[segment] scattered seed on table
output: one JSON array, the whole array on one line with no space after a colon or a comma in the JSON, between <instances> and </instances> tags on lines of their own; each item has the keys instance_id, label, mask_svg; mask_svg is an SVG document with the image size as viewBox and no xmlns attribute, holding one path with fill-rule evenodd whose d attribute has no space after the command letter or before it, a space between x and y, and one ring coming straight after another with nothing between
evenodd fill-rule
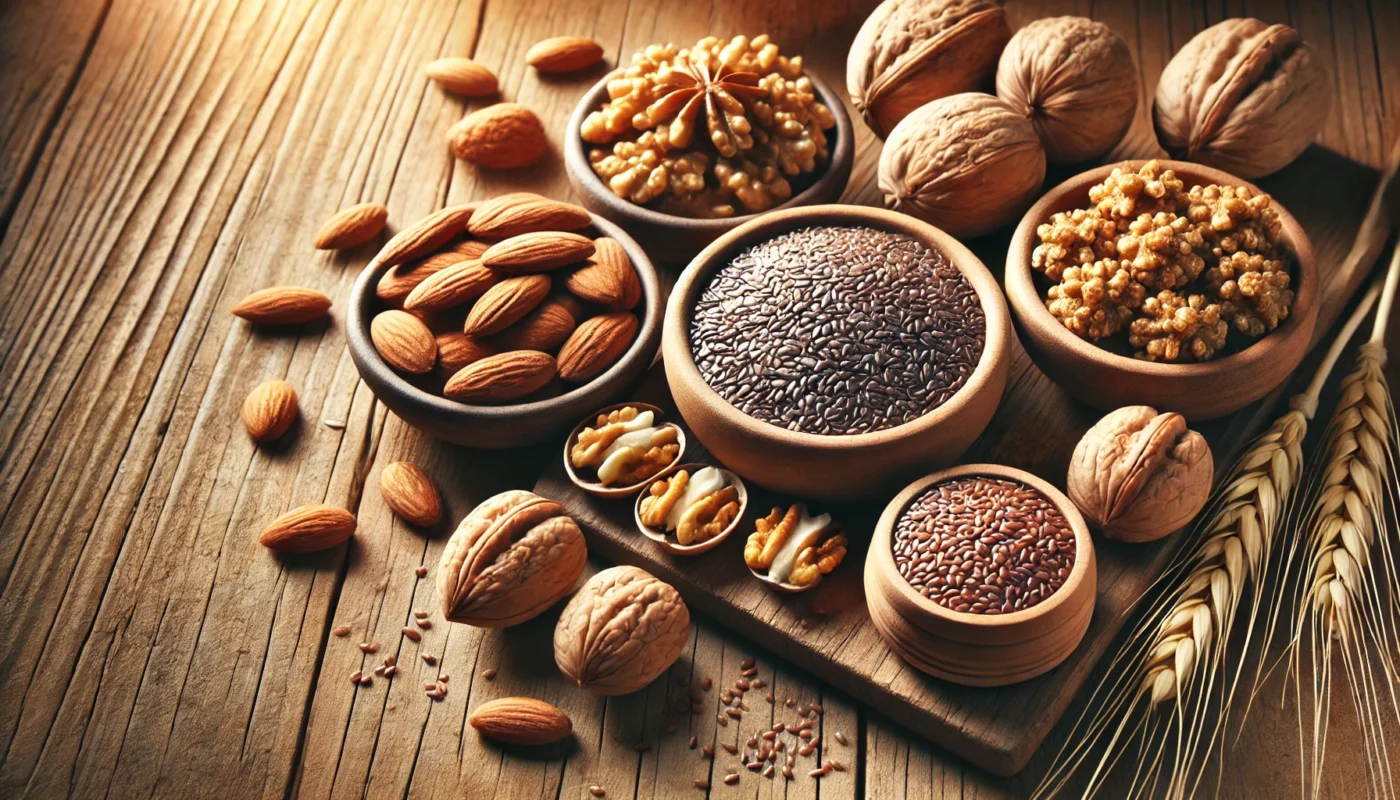
<instances>
[{"instance_id":1,"label":"scattered seed on table","mask_svg":"<svg viewBox=\"0 0 1400 800\"><path fill-rule=\"evenodd\" d=\"M775 752L782 752L786 746L784 741L780 739L776 743L774 747Z\"/></svg>"},{"instance_id":2,"label":"scattered seed on table","mask_svg":"<svg viewBox=\"0 0 1400 800\"><path fill-rule=\"evenodd\" d=\"M721 743L721 747L727 752L733 755L737 754L739 749L736 745L726 742Z\"/></svg>"},{"instance_id":3,"label":"scattered seed on table","mask_svg":"<svg viewBox=\"0 0 1400 800\"><path fill-rule=\"evenodd\" d=\"M804 740L810 740L813 736L812 732L808 729L804 729L800 730L798 735Z\"/></svg>"},{"instance_id":4,"label":"scattered seed on table","mask_svg":"<svg viewBox=\"0 0 1400 800\"><path fill-rule=\"evenodd\" d=\"M814 703L809 706L809 710L813 712L818 715L825 713L823 707L819 704Z\"/></svg>"},{"instance_id":5,"label":"scattered seed on table","mask_svg":"<svg viewBox=\"0 0 1400 800\"><path fill-rule=\"evenodd\" d=\"M752 688L757 689L761 689L766 686L766 682L762 679L754 679L751 684Z\"/></svg>"},{"instance_id":6,"label":"scattered seed on table","mask_svg":"<svg viewBox=\"0 0 1400 800\"><path fill-rule=\"evenodd\" d=\"M374 672L373 670L375 676L382 677L386 668L382 665L375 667Z\"/></svg>"},{"instance_id":7,"label":"scattered seed on table","mask_svg":"<svg viewBox=\"0 0 1400 800\"><path fill-rule=\"evenodd\" d=\"M713 758L714 752L713 747L707 745L702 746L701 751L704 757Z\"/></svg>"},{"instance_id":8,"label":"scattered seed on table","mask_svg":"<svg viewBox=\"0 0 1400 800\"><path fill-rule=\"evenodd\" d=\"M727 785L732 785L738 782L740 778L740 776L737 772L726 774L723 780Z\"/></svg>"},{"instance_id":9,"label":"scattered seed on table","mask_svg":"<svg viewBox=\"0 0 1400 800\"><path fill-rule=\"evenodd\" d=\"M750 688L750 684L748 680L741 679L736 682L736 688L742 691L746 691Z\"/></svg>"},{"instance_id":10,"label":"scattered seed on table","mask_svg":"<svg viewBox=\"0 0 1400 800\"><path fill-rule=\"evenodd\" d=\"M645 752L651 749L651 745L646 743L636 743L633 748L636 752L640 753Z\"/></svg>"},{"instance_id":11,"label":"scattered seed on table","mask_svg":"<svg viewBox=\"0 0 1400 800\"><path fill-rule=\"evenodd\" d=\"M806 757L811 756L815 749L814 747L809 744L806 744L801 747L798 752L800 756Z\"/></svg>"},{"instance_id":12,"label":"scattered seed on table","mask_svg":"<svg viewBox=\"0 0 1400 800\"><path fill-rule=\"evenodd\" d=\"M592 796L600 798L606 796L606 791L602 787L595 785L589 787L589 791Z\"/></svg>"},{"instance_id":13,"label":"scattered seed on table","mask_svg":"<svg viewBox=\"0 0 1400 800\"><path fill-rule=\"evenodd\" d=\"M338 637L343 637L347 635L352 631L350 626L341 625L333 629L332 634Z\"/></svg>"},{"instance_id":14,"label":"scattered seed on table","mask_svg":"<svg viewBox=\"0 0 1400 800\"><path fill-rule=\"evenodd\" d=\"M752 736L746 741L746 746L752 748L758 746L758 741L759 741L757 736Z\"/></svg>"},{"instance_id":15,"label":"scattered seed on table","mask_svg":"<svg viewBox=\"0 0 1400 800\"><path fill-rule=\"evenodd\" d=\"M377 644L363 642L359 644L359 649L364 653L377 653L379 648Z\"/></svg>"},{"instance_id":16,"label":"scattered seed on table","mask_svg":"<svg viewBox=\"0 0 1400 800\"><path fill-rule=\"evenodd\" d=\"M794 705L794 700L791 698L786 698L784 701L784 706L791 709Z\"/></svg>"},{"instance_id":17,"label":"scattered seed on table","mask_svg":"<svg viewBox=\"0 0 1400 800\"><path fill-rule=\"evenodd\" d=\"M782 773L785 779L791 780L793 777L793 772L790 763L784 765L782 769Z\"/></svg>"},{"instance_id":18,"label":"scattered seed on table","mask_svg":"<svg viewBox=\"0 0 1400 800\"><path fill-rule=\"evenodd\" d=\"M698 742L698 737L694 735L690 737L688 744L688 749L694 750L697 746Z\"/></svg>"},{"instance_id":19,"label":"scattered seed on table","mask_svg":"<svg viewBox=\"0 0 1400 800\"><path fill-rule=\"evenodd\" d=\"M784 732L786 728L786 724L780 721L775 723L772 729L775 733L779 733Z\"/></svg>"},{"instance_id":20,"label":"scattered seed on table","mask_svg":"<svg viewBox=\"0 0 1400 800\"><path fill-rule=\"evenodd\" d=\"M710 691L712 684L711 678L707 676L702 680L703 690L707 692Z\"/></svg>"},{"instance_id":21,"label":"scattered seed on table","mask_svg":"<svg viewBox=\"0 0 1400 800\"><path fill-rule=\"evenodd\" d=\"M702 778L698 778L694 780L694 786L699 789L710 789L710 784L708 780Z\"/></svg>"},{"instance_id":22,"label":"scattered seed on table","mask_svg":"<svg viewBox=\"0 0 1400 800\"><path fill-rule=\"evenodd\" d=\"M420 628L425 630L433 628L431 620L423 618L415 618L415 624Z\"/></svg>"},{"instance_id":23,"label":"scattered seed on table","mask_svg":"<svg viewBox=\"0 0 1400 800\"><path fill-rule=\"evenodd\" d=\"M397 670L397 666L393 665L389 665L391 666L385 667L384 677L388 678L392 678L396 674Z\"/></svg>"},{"instance_id":24,"label":"scattered seed on table","mask_svg":"<svg viewBox=\"0 0 1400 800\"><path fill-rule=\"evenodd\" d=\"M799 626L804 630L809 628L810 624L808 620L804 618L804 619L800 620Z\"/></svg>"},{"instance_id":25,"label":"scattered seed on table","mask_svg":"<svg viewBox=\"0 0 1400 800\"><path fill-rule=\"evenodd\" d=\"M806 717L808 714L809 708L806 704L802 704L797 706L796 711L799 717Z\"/></svg>"},{"instance_id":26,"label":"scattered seed on table","mask_svg":"<svg viewBox=\"0 0 1400 800\"><path fill-rule=\"evenodd\" d=\"M827 774L827 770L824 768L818 768L810 771L808 774L809 777L818 778L825 776Z\"/></svg>"},{"instance_id":27,"label":"scattered seed on table","mask_svg":"<svg viewBox=\"0 0 1400 800\"><path fill-rule=\"evenodd\" d=\"M421 610L414 610L413 615L415 618L422 619L426 618L430 616L429 612Z\"/></svg>"},{"instance_id":28,"label":"scattered seed on table","mask_svg":"<svg viewBox=\"0 0 1400 800\"><path fill-rule=\"evenodd\" d=\"M450 674L444 673L437 676L438 682L444 683L448 682L450 678Z\"/></svg>"},{"instance_id":29,"label":"scattered seed on table","mask_svg":"<svg viewBox=\"0 0 1400 800\"><path fill-rule=\"evenodd\" d=\"M746 657L741 661L740 668L743 669L748 669L754 666L755 662L752 657Z\"/></svg>"},{"instance_id":30,"label":"scattered seed on table","mask_svg":"<svg viewBox=\"0 0 1400 800\"><path fill-rule=\"evenodd\" d=\"M767 703L774 704L775 700L774 696L771 693L764 696Z\"/></svg>"},{"instance_id":31,"label":"scattered seed on table","mask_svg":"<svg viewBox=\"0 0 1400 800\"><path fill-rule=\"evenodd\" d=\"M849 743L845 735L840 731L835 731L834 737L841 745L845 746L849 746Z\"/></svg>"},{"instance_id":32,"label":"scattered seed on table","mask_svg":"<svg viewBox=\"0 0 1400 800\"><path fill-rule=\"evenodd\" d=\"M437 664L437 658L433 655L425 653L421 655L422 660L427 664L431 666Z\"/></svg>"},{"instance_id":33,"label":"scattered seed on table","mask_svg":"<svg viewBox=\"0 0 1400 800\"><path fill-rule=\"evenodd\" d=\"M423 685L424 690L426 691L435 689L437 685L435 681L431 681L429 682L425 682Z\"/></svg>"},{"instance_id":34,"label":"scattered seed on table","mask_svg":"<svg viewBox=\"0 0 1400 800\"><path fill-rule=\"evenodd\" d=\"M387 667L396 665L397 660L395 655L390 654L385 656L383 660L383 664Z\"/></svg>"},{"instance_id":35,"label":"scattered seed on table","mask_svg":"<svg viewBox=\"0 0 1400 800\"><path fill-rule=\"evenodd\" d=\"M822 737L818 736L814 736L809 742L809 746L815 748L819 747Z\"/></svg>"},{"instance_id":36,"label":"scattered seed on table","mask_svg":"<svg viewBox=\"0 0 1400 800\"><path fill-rule=\"evenodd\" d=\"M842 772L846 771L846 766L842 762L831 760L825 765L838 772Z\"/></svg>"},{"instance_id":37,"label":"scattered seed on table","mask_svg":"<svg viewBox=\"0 0 1400 800\"><path fill-rule=\"evenodd\" d=\"M761 738L768 741L772 741L776 738L777 732L772 730L762 732Z\"/></svg>"},{"instance_id":38,"label":"scattered seed on table","mask_svg":"<svg viewBox=\"0 0 1400 800\"><path fill-rule=\"evenodd\" d=\"M421 642L421 633L416 629L408 627L404 627L402 630L402 635L415 642Z\"/></svg>"},{"instance_id":39,"label":"scattered seed on table","mask_svg":"<svg viewBox=\"0 0 1400 800\"><path fill-rule=\"evenodd\" d=\"M743 677L747 678L751 678L758 674L758 669L755 667L749 667L741 673Z\"/></svg>"},{"instance_id":40,"label":"scattered seed on table","mask_svg":"<svg viewBox=\"0 0 1400 800\"><path fill-rule=\"evenodd\" d=\"M742 711L736 708L730 708L725 711L726 714L735 719L739 719L742 715Z\"/></svg>"},{"instance_id":41,"label":"scattered seed on table","mask_svg":"<svg viewBox=\"0 0 1400 800\"><path fill-rule=\"evenodd\" d=\"M744 766L751 771L757 772L763 769L763 763L760 761L755 761L749 763Z\"/></svg>"},{"instance_id":42,"label":"scattered seed on table","mask_svg":"<svg viewBox=\"0 0 1400 800\"><path fill-rule=\"evenodd\" d=\"M416 568L415 573L417 577L422 578L426 576L428 570L426 566L421 566Z\"/></svg>"},{"instance_id":43,"label":"scattered seed on table","mask_svg":"<svg viewBox=\"0 0 1400 800\"><path fill-rule=\"evenodd\" d=\"M667 725L665 729L665 733L675 733L678 729L678 724L673 722Z\"/></svg>"},{"instance_id":44,"label":"scattered seed on table","mask_svg":"<svg viewBox=\"0 0 1400 800\"><path fill-rule=\"evenodd\" d=\"M772 778L774 773L775 767L773 764L769 764L763 771L763 776L767 778Z\"/></svg>"},{"instance_id":45,"label":"scattered seed on table","mask_svg":"<svg viewBox=\"0 0 1400 800\"><path fill-rule=\"evenodd\" d=\"M358 670L351 673L350 677L350 681L355 684L359 684L363 676L363 672Z\"/></svg>"},{"instance_id":46,"label":"scattered seed on table","mask_svg":"<svg viewBox=\"0 0 1400 800\"><path fill-rule=\"evenodd\" d=\"M728 719L723 715L717 715L717 724L721 727L728 727Z\"/></svg>"},{"instance_id":47,"label":"scattered seed on table","mask_svg":"<svg viewBox=\"0 0 1400 800\"><path fill-rule=\"evenodd\" d=\"M363 675L360 679L360 684L365 686L372 685L372 677L369 675Z\"/></svg>"}]
</instances>

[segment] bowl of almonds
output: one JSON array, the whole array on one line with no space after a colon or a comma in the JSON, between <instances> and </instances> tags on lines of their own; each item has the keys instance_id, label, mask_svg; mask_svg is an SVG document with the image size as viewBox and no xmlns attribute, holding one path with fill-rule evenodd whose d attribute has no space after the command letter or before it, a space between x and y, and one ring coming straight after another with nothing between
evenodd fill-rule
<instances>
[{"instance_id":1,"label":"bowl of almonds","mask_svg":"<svg viewBox=\"0 0 1400 800\"><path fill-rule=\"evenodd\" d=\"M379 399L405 421L441 439L473 447L504 448L536 443L621 395L650 366L659 345L663 298L655 269L639 245L615 225L575 205L523 192L440 210L397 233L363 271L352 292L347 327L351 356L362 378Z\"/></svg>"}]
</instances>

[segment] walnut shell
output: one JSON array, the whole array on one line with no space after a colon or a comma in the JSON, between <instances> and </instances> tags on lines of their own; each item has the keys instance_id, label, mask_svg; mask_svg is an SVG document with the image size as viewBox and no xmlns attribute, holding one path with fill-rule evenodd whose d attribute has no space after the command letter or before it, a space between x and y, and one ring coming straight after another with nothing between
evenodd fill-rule
<instances>
[{"instance_id":1,"label":"walnut shell","mask_svg":"<svg viewBox=\"0 0 1400 800\"><path fill-rule=\"evenodd\" d=\"M483 627L508 627L535 617L571 591L581 574L587 554L581 531L560 504L525 491L513 490L486 499L464 518L444 548L437 574L437 588L446 619Z\"/></svg>"},{"instance_id":2,"label":"walnut shell","mask_svg":"<svg viewBox=\"0 0 1400 800\"><path fill-rule=\"evenodd\" d=\"M884 147L879 161L878 180L887 207L925 220L958 237L982 235L1005 225L1025 210L1041 187L1046 167L1046 154L1030 122L996 97L979 93L962 93L930 102L906 117L895 127Z\"/></svg>"},{"instance_id":3,"label":"walnut shell","mask_svg":"<svg viewBox=\"0 0 1400 800\"><path fill-rule=\"evenodd\" d=\"M1017 31L1001 54L996 73L996 92L999 97L1028 118L1036 130L1051 163L1071 163L1097 158L1109 152L1122 138L1133 121L1138 102L1139 78L1129 47L1107 25L1081 17L1065 16L1038 20Z\"/></svg>"},{"instance_id":4,"label":"walnut shell","mask_svg":"<svg viewBox=\"0 0 1400 800\"><path fill-rule=\"evenodd\" d=\"M865 21L852 43L847 62L847 88L853 103L877 136L884 139L905 116L931 100L988 87L998 56L1011 35L1003 9L992 0L884 0Z\"/></svg>"},{"instance_id":5,"label":"walnut shell","mask_svg":"<svg viewBox=\"0 0 1400 800\"><path fill-rule=\"evenodd\" d=\"M1225 20L1197 34L1167 63L1159 82L1153 108L1154 125L1161 145L1174 157L1210 165L1248 179L1273 173L1296 159L1316 136L1327 117L1332 92L1327 74L1311 47L1290 27L1247 18Z\"/></svg>"},{"instance_id":6,"label":"walnut shell","mask_svg":"<svg viewBox=\"0 0 1400 800\"><path fill-rule=\"evenodd\" d=\"M1144 542L1159 539L1185 526L1198 514L1209 496L1213 475L1213 461L1209 446L1200 434L1187 428L1184 418L1178 413L1161 413L1147 406L1125 406L1106 415L1081 438L1073 454L1067 480L1068 494L1087 519L1108 537L1129 542Z\"/></svg>"},{"instance_id":7,"label":"walnut shell","mask_svg":"<svg viewBox=\"0 0 1400 800\"><path fill-rule=\"evenodd\" d=\"M567 604L554 631L554 651L556 663L564 676L581 687L603 695L622 695L644 688L673 664L690 639L690 619L687 607L673 587L641 569L629 566L620 566L601 571L592 577Z\"/></svg>"}]
</instances>

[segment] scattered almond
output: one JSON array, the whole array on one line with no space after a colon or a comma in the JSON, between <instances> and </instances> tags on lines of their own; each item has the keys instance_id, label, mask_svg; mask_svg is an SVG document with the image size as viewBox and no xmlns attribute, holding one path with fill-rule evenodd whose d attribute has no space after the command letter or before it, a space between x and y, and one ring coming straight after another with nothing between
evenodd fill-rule
<instances>
[{"instance_id":1,"label":"scattered almond","mask_svg":"<svg viewBox=\"0 0 1400 800\"><path fill-rule=\"evenodd\" d=\"M434 274L450 266L469 260L478 259L489 245L475 240L466 240L444 251L432 254L420 260L393 265L382 275L376 289L377 296L391 307L401 307L412 290Z\"/></svg>"},{"instance_id":2,"label":"scattered almond","mask_svg":"<svg viewBox=\"0 0 1400 800\"><path fill-rule=\"evenodd\" d=\"M498 81L496 76L491 70L469 58L463 57L447 57L430 62L424 69L427 77L440 85L444 90L469 97L481 97L493 94L498 90Z\"/></svg>"},{"instance_id":3,"label":"scattered almond","mask_svg":"<svg viewBox=\"0 0 1400 800\"><path fill-rule=\"evenodd\" d=\"M501 331L521 319L543 301L550 289L551 281L548 276L533 274L509 278L490 287L474 304L464 323L463 332L469 335L487 335Z\"/></svg>"},{"instance_id":4,"label":"scattered almond","mask_svg":"<svg viewBox=\"0 0 1400 800\"><path fill-rule=\"evenodd\" d=\"M636 335L639 326L637 318L629 312L616 312L592 318L582 323L562 346L558 358L559 375L564 381L579 382L590 380L610 366L629 348Z\"/></svg>"},{"instance_id":5,"label":"scattered almond","mask_svg":"<svg viewBox=\"0 0 1400 800\"><path fill-rule=\"evenodd\" d=\"M481 262L488 267L510 273L531 273L544 272L569 264L578 262L594 254L595 246L592 240L577 233L556 231L538 231L514 236L493 244L482 255Z\"/></svg>"},{"instance_id":6,"label":"scattered almond","mask_svg":"<svg viewBox=\"0 0 1400 800\"><path fill-rule=\"evenodd\" d=\"M507 697L481 704L469 717L469 723L484 737L503 743L523 745L542 745L554 743L568 737L572 732L572 723L565 713L551 704L536 699L520 697Z\"/></svg>"},{"instance_id":7,"label":"scattered almond","mask_svg":"<svg viewBox=\"0 0 1400 800\"><path fill-rule=\"evenodd\" d=\"M264 289L254 292L246 297L231 309L231 313L252 323L267 325L289 325L309 322L325 316L332 304L330 299L320 292L311 289L284 286Z\"/></svg>"},{"instance_id":8,"label":"scattered almond","mask_svg":"<svg viewBox=\"0 0 1400 800\"><path fill-rule=\"evenodd\" d=\"M469 336L459 331L450 331L439 335L435 338L437 349L437 364L434 372L445 381L463 367L496 353L500 350L494 343L488 343L476 337Z\"/></svg>"},{"instance_id":9,"label":"scattered almond","mask_svg":"<svg viewBox=\"0 0 1400 800\"><path fill-rule=\"evenodd\" d=\"M375 259L380 263L393 265L425 256L442 246L459 233L463 232L474 210L474 205L460 205L441 209L402 230L386 243Z\"/></svg>"},{"instance_id":10,"label":"scattered almond","mask_svg":"<svg viewBox=\"0 0 1400 800\"><path fill-rule=\"evenodd\" d=\"M436 344L432 333L424 322L413 315L403 311L391 309L377 314L371 322L370 331L372 342L379 353L394 369L411 374L425 374L432 370L436 362Z\"/></svg>"},{"instance_id":11,"label":"scattered almond","mask_svg":"<svg viewBox=\"0 0 1400 800\"><path fill-rule=\"evenodd\" d=\"M501 350L531 350L550 351L560 346L577 327L577 316L580 312L576 302L569 303L566 295L556 294L540 303L537 307L511 326L493 336L490 341Z\"/></svg>"},{"instance_id":12,"label":"scattered almond","mask_svg":"<svg viewBox=\"0 0 1400 800\"><path fill-rule=\"evenodd\" d=\"M591 224L591 217L588 211L574 204L537 197L505 195L482 204L470 220L469 231L475 237L502 239L525 233L541 231L572 231L584 228Z\"/></svg>"},{"instance_id":13,"label":"scattered almond","mask_svg":"<svg viewBox=\"0 0 1400 800\"><path fill-rule=\"evenodd\" d=\"M296 420L298 413L297 395L293 387L285 381L273 379L263 382L253 389L244 400L241 411L243 422L251 437L257 442L266 442L276 440L286 433Z\"/></svg>"},{"instance_id":14,"label":"scattered almond","mask_svg":"<svg viewBox=\"0 0 1400 800\"><path fill-rule=\"evenodd\" d=\"M441 499L438 492L429 478L419 467L411 463L399 461L389 464L381 471L380 478L381 493L386 503L395 514L412 524L422 527L430 527L440 520L442 513Z\"/></svg>"},{"instance_id":15,"label":"scattered almond","mask_svg":"<svg viewBox=\"0 0 1400 800\"><path fill-rule=\"evenodd\" d=\"M500 279L501 274L485 266L478 260L467 260L452 265L433 274L417 286L403 302L404 310L413 311L419 310L432 311L454 307L481 296Z\"/></svg>"},{"instance_id":16,"label":"scattered almond","mask_svg":"<svg viewBox=\"0 0 1400 800\"><path fill-rule=\"evenodd\" d=\"M598 43L585 37L562 36L551 38L538 42L527 51L526 60L528 64L542 73L555 74L572 72L588 68L600 62L604 55L603 47Z\"/></svg>"},{"instance_id":17,"label":"scattered almond","mask_svg":"<svg viewBox=\"0 0 1400 800\"><path fill-rule=\"evenodd\" d=\"M447 398L463 402L486 404L497 404L512 401L544 387L557 373L557 363L550 354L534 351L510 351L483 359L463 368L450 378L442 391Z\"/></svg>"},{"instance_id":18,"label":"scattered almond","mask_svg":"<svg viewBox=\"0 0 1400 800\"><path fill-rule=\"evenodd\" d=\"M540 120L530 109L515 103L498 103L468 114L451 128L448 135L452 151L457 157L482 167L493 169L510 169L528 166L539 160L548 148L547 138Z\"/></svg>"},{"instance_id":19,"label":"scattered almond","mask_svg":"<svg viewBox=\"0 0 1400 800\"><path fill-rule=\"evenodd\" d=\"M383 229L388 217L388 210L384 205L376 203L361 203L344 209L331 216L322 226L316 236L315 245L316 249L331 250L351 248L365 243L375 238Z\"/></svg>"},{"instance_id":20,"label":"scattered almond","mask_svg":"<svg viewBox=\"0 0 1400 800\"><path fill-rule=\"evenodd\" d=\"M289 553L306 553L324 550L340 545L349 539L354 533L356 526L356 517L346 510L326 505L313 504L300 507L280 516L266 527L259 536L259 542L269 549Z\"/></svg>"}]
</instances>

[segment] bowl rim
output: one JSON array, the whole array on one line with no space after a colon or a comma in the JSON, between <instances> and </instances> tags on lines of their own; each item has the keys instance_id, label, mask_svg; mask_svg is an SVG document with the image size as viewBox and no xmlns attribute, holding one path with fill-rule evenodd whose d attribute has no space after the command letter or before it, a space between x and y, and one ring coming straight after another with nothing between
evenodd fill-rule
<instances>
[{"instance_id":1,"label":"bowl rim","mask_svg":"<svg viewBox=\"0 0 1400 800\"><path fill-rule=\"evenodd\" d=\"M816 75L806 72L820 101L830 109L836 121L834 127L835 141L824 168L808 187L771 209L732 217L704 219L669 214L641 206L619 197L608 188L593 170L588 160L586 143L578 133L586 116L601 105L609 82L623 73L622 67L611 71L586 91L570 116L563 149L566 170L573 178L577 191L588 194L607 209L608 213L630 225L679 226L716 235L775 211L808 205L816 195L844 171L837 166L854 161L854 128L840 96Z\"/></svg>"},{"instance_id":2,"label":"bowl rim","mask_svg":"<svg viewBox=\"0 0 1400 800\"><path fill-rule=\"evenodd\" d=\"M655 349L650 343L658 337L665 313L665 303L652 303L652 298L663 299L658 273L644 250L622 227L590 211L591 227L598 235L616 239L629 255L642 287L641 324L631 346L606 370L587 382L557 396L525 403L486 406L462 403L428 392L407 380L387 364L372 343L369 328L373 315L368 309L379 300L375 290L380 277L391 265L382 264L377 255L365 266L356 280L347 299L346 334L352 358L363 380L367 372L372 379L365 381L377 398L374 382L389 385L404 401L419 407L420 411L441 415L445 423L490 420L506 423L526 416L573 413L572 406L588 398L601 398L612 381L629 370L641 358L653 359ZM479 207L485 200L469 203Z\"/></svg>"},{"instance_id":3,"label":"bowl rim","mask_svg":"<svg viewBox=\"0 0 1400 800\"><path fill-rule=\"evenodd\" d=\"M902 213L866 206L825 204L774 211L733 229L711 243L694 258L678 278L667 303L663 331L663 352L669 369L674 369L678 378L689 383L722 424L750 436L792 447L811 448L825 452L837 452L866 447L876 447L926 434L958 414L977 399L993 381L996 364L1010 356L1013 333L1009 309L995 278L976 256L958 240L933 225ZM688 328L694 300L703 289L703 281L740 249L803 225L857 225L913 236L942 254L971 282L986 320L983 353L964 385L943 404L908 422L885 429L854 434L816 434L783 428L744 413L718 394L702 376L694 362Z\"/></svg>"},{"instance_id":4,"label":"bowl rim","mask_svg":"<svg viewBox=\"0 0 1400 800\"><path fill-rule=\"evenodd\" d=\"M1027 471L1008 466L988 463L974 463L955 466L929 474L913 482L893 498L885 508L875 526L870 546L875 568L887 574L886 585L895 596L888 599L896 612L903 606L956 626L987 629L1014 628L1053 615L1064 605L1076 601L1089 572L1096 569L1096 555L1089 527L1078 509L1068 497L1047 481ZM898 519L915 499L930 487L953 479L979 476L1018 481L1038 491L1055 505L1065 517L1075 534L1076 556L1069 577L1049 598L1029 608L1007 614L986 615L950 610L922 596L899 573L894 561L892 546L893 531ZM1089 587L1089 603L1092 608L1097 587ZM1043 631L1032 638L1048 635L1054 631Z\"/></svg>"},{"instance_id":5,"label":"bowl rim","mask_svg":"<svg viewBox=\"0 0 1400 800\"><path fill-rule=\"evenodd\" d=\"M1127 159L1086 170L1054 186L1030 207L1017 225L1009 245L1004 272L1005 294L1018 322L1035 339L1048 340L1077 360L1091 362L1122 374L1166 378L1220 379L1243 374L1269 359L1287 340L1305 331L1310 337L1317 312L1317 275L1312 243L1299 222L1273 195L1249 181L1219 169L1195 163L1166 159ZM1051 315L1036 284L1030 258L1036 242L1036 228L1057 211L1087 206L1089 189L1109 176L1115 168L1136 170L1153 160L1183 179L1187 187L1209 183L1239 185L1270 197L1271 205L1278 213L1284 237L1296 263L1293 275L1294 303L1288 318L1278 327L1242 349L1222 358L1190 363L1151 362L1116 353L1076 336Z\"/></svg>"}]
</instances>

